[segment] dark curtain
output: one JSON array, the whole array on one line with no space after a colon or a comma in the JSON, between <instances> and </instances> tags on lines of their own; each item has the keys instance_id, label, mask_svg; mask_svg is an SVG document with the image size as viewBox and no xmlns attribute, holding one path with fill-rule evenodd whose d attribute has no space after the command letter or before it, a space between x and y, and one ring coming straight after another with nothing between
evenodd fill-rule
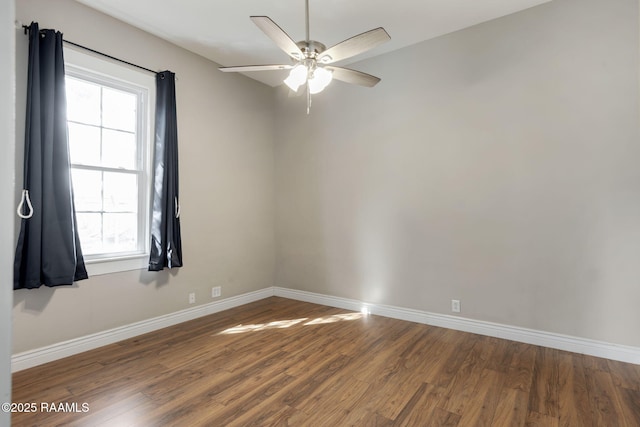
<instances>
[{"instance_id":1,"label":"dark curtain","mask_svg":"<svg viewBox=\"0 0 640 427\"><path fill-rule=\"evenodd\" d=\"M178 151L175 82L175 74L169 71L164 71L157 74L156 79L157 92L156 97L155 130L154 181L151 232L151 247L148 271L159 271L166 267L170 268L182 266L182 254L180 224L178 165Z\"/></svg>"},{"instance_id":2,"label":"dark curtain","mask_svg":"<svg viewBox=\"0 0 640 427\"><path fill-rule=\"evenodd\" d=\"M29 29L29 52L24 164L24 195L29 197L33 215L22 219L14 265L14 289L27 288L37 288L43 285L49 286L70 285L75 281L88 278L84 263L77 231L72 189L66 115L65 76L61 33L50 30L39 30L38 23L32 23ZM22 215L27 216L28 203L22 207Z\"/></svg>"}]
</instances>

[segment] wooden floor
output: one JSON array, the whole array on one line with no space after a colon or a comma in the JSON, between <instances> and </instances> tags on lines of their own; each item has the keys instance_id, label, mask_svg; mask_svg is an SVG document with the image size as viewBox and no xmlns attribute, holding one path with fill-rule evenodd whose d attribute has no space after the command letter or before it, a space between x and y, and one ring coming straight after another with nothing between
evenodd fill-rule
<instances>
[{"instance_id":1,"label":"wooden floor","mask_svg":"<svg viewBox=\"0 0 640 427\"><path fill-rule=\"evenodd\" d=\"M273 297L14 374L13 403L37 403L36 413L13 413L13 426L51 426L58 425L99 426L349 426L482 426L640 426L640 366L407 322ZM41 403L68 405L72 412L41 412Z\"/></svg>"}]
</instances>

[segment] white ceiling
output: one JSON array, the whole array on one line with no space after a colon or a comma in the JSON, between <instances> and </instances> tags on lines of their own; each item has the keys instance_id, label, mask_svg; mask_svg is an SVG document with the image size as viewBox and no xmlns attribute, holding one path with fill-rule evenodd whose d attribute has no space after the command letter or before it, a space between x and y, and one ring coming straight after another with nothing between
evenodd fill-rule
<instances>
[{"instance_id":1,"label":"white ceiling","mask_svg":"<svg viewBox=\"0 0 640 427\"><path fill-rule=\"evenodd\" d=\"M252 15L266 15L284 29L294 41L304 40L305 36L305 0L76 0L82 3L203 56L223 66L290 63L288 57L248 19ZM390 41L368 52L337 64L343 65L398 49L448 33L544 3L551 0L310 0L310 38L323 43L328 47L357 34L382 26L392 36ZM280 84L285 76L282 71L248 72L249 77L273 86ZM376 75L375 70L361 70Z\"/></svg>"}]
</instances>

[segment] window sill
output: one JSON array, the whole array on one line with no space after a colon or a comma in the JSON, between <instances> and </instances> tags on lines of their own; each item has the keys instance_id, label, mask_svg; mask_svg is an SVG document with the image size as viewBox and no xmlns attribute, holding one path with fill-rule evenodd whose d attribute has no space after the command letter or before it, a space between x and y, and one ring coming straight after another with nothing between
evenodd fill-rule
<instances>
[{"instance_id":1,"label":"window sill","mask_svg":"<svg viewBox=\"0 0 640 427\"><path fill-rule=\"evenodd\" d=\"M147 269L148 267L149 254L142 254L133 256L118 258L99 259L89 260L85 260L85 265L89 277L101 275L134 270Z\"/></svg>"}]
</instances>

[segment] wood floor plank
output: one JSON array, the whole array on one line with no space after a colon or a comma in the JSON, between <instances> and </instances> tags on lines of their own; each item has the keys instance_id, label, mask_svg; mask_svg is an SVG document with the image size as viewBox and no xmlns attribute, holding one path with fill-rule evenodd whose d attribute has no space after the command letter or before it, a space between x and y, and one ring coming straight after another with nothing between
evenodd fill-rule
<instances>
[{"instance_id":1,"label":"wood floor plank","mask_svg":"<svg viewBox=\"0 0 640 427\"><path fill-rule=\"evenodd\" d=\"M303 375L299 375L282 387L272 391L270 394L269 399L265 401L263 406L269 409L255 411L254 409L246 415L241 416L238 420L247 419L246 424L263 425L271 425L269 424L261 424L257 421L275 417L279 419L283 417L291 417L296 420L305 413L291 406L293 405L301 406L308 396L316 391L324 385L327 384L330 379L340 375L340 370L347 366L351 359L339 353L332 354L325 354L325 360L316 365L308 366L308 371ZM275 408L291 408L279 417ZM288 371L285 372L289 375Z\"/></svg>"},{"instance_id":2,"label":"wood floor plank","mask_svg":"<svg viewBox=\"0 0 640 427\"><path fill-rule=\"evenodd\" d=\"M101 427L142 425L140 421L147 414L158 408L157 405L153 404L146 396L139 394L130 397L115 404L97 411L92 409L86 417L72 421L69 425L81 427L90 426Z\"/></svg>"},{"instance_id":3,"label":"wood floor plank","mask_svg":"<svg viewBox=\"0 0 640 427\"><path fill-rule=\"evenodd\" d=\"M480 381L487 362L494 349L488 344L491 342L482 336L471 349L457 373L449 384L445 397L439 407L447 411L461 415L477 396L475 391Z\"/></svg>"},{"instance_id":4,"label":"wood floor plank","mask_svg":"<svg viewBox=\"0 0 640 427\"><path fill-rule=\"evenodd\" d=\"M217 413L211 423L218 423L224 420L226 426L255 426L272 425L276 419L283 419L286 413L294 411L301 412L289 407L273 404L274 400L270 398L280 390L289 386L292 382L292 378L284 375L282 381L272 384L265 394L266 398L261 400L254 406L248 408L242 413L236 410L233 411L228 415L226 420Z\"/></svg>"},{"instance_id":5,"label":"wood floor plank","mask_svg":"<svg viewBox=\"0 0 640 427\"><path fill-rule=\"evenodd\" d=\"M505 374L489 369L485 369L482 373L481 377L474 391L475 396L465 408L464 412L460 415L460 425L487 426L492 426L494 415L497 407L505 379Z\"/></svg>"},{"instance_id":6,"label":"wood floor plank","mask_svg":"<svg viewBox=\"0 0 640 427\"><path fill-rule=\"evenodd\" d=\"M459 425L463 425L460 420L461 416L460 415L445 411L440 408L435 408L433 412L432 417L423 425L426 427L454 427Z\"/></svg>"},{"instance_id":7,"label":"wood floor plank","mask_svg":"<svg viewBox=\"0 0 640 427\"><path fill-rule=\"evenodd\" d=\"M288 406L276 407L277 411L272 409L267 412L262 412L255 415L255 417L247 419L240 417L231 421L227 427L256 427L271 426L275 427L284 426L282 427L291 426L304 425L307 416L303 412Z\"/></svg>"},{"instance_id":8,"label":"wood floor plank","mask_svg":"<svg viewBox=\"0 0 640 427\"><path fill-rule=\"evenodd\" d=\"M559 380L557 359L558 351L553 349L539 347L537 348L529 397L529 409L531 412L549 416L554 418L558 418L559 407L558 386Z\"/></svg>"},{"instance_id":9,"label":"wood floor plank","mask_svg":"<svg viewBox=\"0 0 640 427\"><path fill-rule=\"evenodd\" d=\"M537 412L533 411L528 411L525 423L525 427L559 427L559 418L547 415L541 414Z\"/></svg>"},{"instance_id":10,"label":"wood floor plank","mask_svg":"<svg viewBox=\"0 0 640 427\"><path fill-rule=\"evenodd\" d=\"M341 405L337 403L345 402L349 404L354 400L358 399L371 385L347 375L334 377L329 378L315 391L296 406L296 408L301 410L310 415L320 413L327 411L331 413L341 409Z\"/></svg>"},{"instance_id":11,"label":"wood floor plank","mask_svg":"<svg viewBox=\"0 0 640 427\"><path fill-rule=\"evenodd\" d=\"M486 368L493 371L506 373L509 367L515 351L514 347L510 341L495 338L491 338L494 344L494 350L490 358L487 363Z\"/></svg>"},{"instance_id":12,"label":"wood floor plank","mask_svg":"<svg viewBox=\"0 0 640 427\"><path fill-rule=\"evenodd\" d=\"M375 412L367 412L365 416L362 420L361 424L357 424L359 425L373 427L391 427L397 425L392 421L386 418Z\"/></svg>"},{"instance_id":13,"label":"wood floor plank","mask_svg":"<svg viewBox=\"0 0 640 427\"><path fill-rule=\"evenodd\" d=\"M443 389L427 383L422 383L410 399L400 410L395 419L395 425L402 426L420 426L427 425L433 418L433 414L444 393Z\"/></svg>"},{"instance_id":14,"label":"wood floor plank","mask_svg":"<svg viewBox=\"0 0 640 427\"><path fill-rule=\"evenodd\" d=\"M181 398L181 396L188 393L191 389L209 386L218 382L223 381L236 375L220 369L205 372L197 370L185 369L180 370L166 371L165 375L161 377L157 377L146 382L144 387L140 391L158 406L164 405Z\"/></svg>"},{"instance_id":15,"label":"wood floor plank","mask_svg":"<svg viewBox=\"0 0 640 427\"><path fill-rule=\"evenodd\" d=\"M616 389L623 412L622 418L628 426L640 426L640 392L634 389L622 388Z\"/></svg>"},{"instance_id":16,"label":"wood floor plank","mask_svg":"<svg viewBox=\"0 0 640 427\"><path fill-rule=\"evenodd\" d=\"M47 387L63 386L76 379L92 375L103 370L104 365L96 361L89 362L84 364L76 364L74 358L66 358L61 361L56 361L18 372L12 375L13 381L23 386L14 390L14 395L17 401L23 401L23 396L19 393L23 390L31 390L30 386L41 383L43 377L47 377L47 382L46 387L38 387L39 391Z\"/></svg>"},{"instance_id":17,"label":"wood floor plank","mask_svg":"<svg viewBox=\"0 0 640 427\"><path fill-rule=\"evenodd\" d=\"M329 357L322 364L311 367L308 375L298 376L299 380L296 384L296 389L288 390L281 398L282 404L296 408L300 406L322 387L327 387L331 380L337 379L351 362L351 358L341 354L336 354Z\"/></svg>"},{"instance_id":18,"label":"wood floor plank","mask_svg":"<svg viewBox=\"0 0 640 427\"><path fill-rule=\"evenodd\" d=\"M607 360L602 358L583 355L580 355L583 364L585 369L594 370L610 373L610 366Z\"/></svg>"},{"instance_id":19,"label":"wood floor plank","mask_svg":"<svg viewBox=\"0 0 640 427\"><path fill-rule=\"evenodd\" d=\"M640 366L628 364L493 338L308 303L272 297L13 374L13 399L22 402L88 402L89 412L44 412L11 414L14 425L129 426L329 426L448 426L486 425L503 426L640 426Z\"/></svg>"},{"instance_id":20,"label":"wood floor plank","mask_svg":"<svg viewBox=\"0 0 640 427\"><path fill-rule=\"evenodd\" d=\"M226 361L231 351L227 346L232 344L236 340L242 339L234 336L225 335L220 337L200 336L198 340L192 340L186 341L181 344L176 344L166 345L154 354L155 361L164 366L169 370L180 369L188 365L207 365L220 363ZM176 350L177 346L184 346L193 347L193 351L186 355Z\"/></svg>"},{"instance_id":21,"label":"wood floor plank","mask_svg":"<svg viewBox=\"0 0 640 427\"><path fill-rule=\"evenodd\" d=\"M267 378L258 385L255 385L241 395L236 394L227 404L223 404L224 409L212 413L204 420L206 425L221 425L225 426L235 420L249 419L255 418L257 413L271 411L276 412L274 407L269 404L270 398L280 390L286 387L294 381L294 378L285 374L278 374L278 375Z\"/></svg>"},{"instance_id":22,"label":"wood floor plank","mask_svg":"<svg viewBox=\"0 0 640 427\"><path fill-rule=\"evenodd\" d=\"M205 419L212 413L224 410L224 406L215 401L215 393L210 390L217 388L221 381L228 379L213 377L210 383L206 381L195 383L189 388L183 388L183 392L173 399L163 404L155 406L150 410L142 414L136 421L135 425L150 426L179 425L184 422L189 421L189 423L184 425L201 425ZM219 371L222 374L235 375L224 371Z\"/></svg>"},{"instance_id":23,"label":"wood floor plank","mask_svg":"<svg viewBox=\"0 0 640 427\"><path fill-rule=\"evenodd\" d=\"M528 344L512 342L511 345L513 347L512 358L509 364L508 373L505 383L505 387L523 391L528 393L531 387L533 376L533 370L536 354L536 347Z\"/></svg>"},{"instance_id":24,"label":"wood floor plank","mask_svg":"<svg viewBox=\"0 0 640 427\"><path fill-rule=\"evenodd\" d=\"M615 385L618 387L626 388L640 392L640 365L634 365L617 361L607 360L610 372Z\"/></svg>"},{"instance_id":25,"label":"wood floor plank","mask_svg":"<svg viewBox=\"0 0 640 427\"><path fill-rule=\"evenodd\" d=\"M211 426L209 419L213 414L220 413L227 408L215 402L205 402L199 399L198 404L190 404L176 407L171 411L162 410L161 408L151 411L145 414L140 418L141 421L132 425L137 426L153 426L162 427L166 426L170 427L193 426L195 427L200 426Z\"/></svg>"},{"instance_id":26,"label":"wood floor plank","mask_svg":"<svg viewBox=\"0 0 640 427\"><path fill-rule=\"evenodd\" d=\"M211 390L210 392L215 394L215 400L225 406L233 406L247 396L247 391L254 392L270 382L274 378L280 379L285 378L291 381L294 377L287 375L284 369L279 369L268 370L238 375L238 379L242 382L242 387L229 387ZM278 355L284 355L284 353L278 353Z\"/></svg>"},{"instance_id":27,"label":"wood floor plank","mask_svg":"<svg viewBox=\"0 0 640 427\"><path fill-rule=\"evenodd\" d=\"M567 427L579 425L582 426L588 426L592 424L593 416L589 395L587 389L584 366L582 362L582 357L576 357L572 354L564 352L559 355L559 381L558 385L559 391L559 422L560 426Z\"/></svg>"},{"instance_id":28,"label":"wood floor plank","mask_svg":"<svg viewBox=\"0 0 640 427\"><path fill-rule=\"evenodd\" d=\"M384 392L380 394L384 397L377 401L377 412L381 415L394 421L399 414L416 393L423 383L420 380L410 376L405 377L387 381L378 385L379 389Z\"/></svg>"},{"instance_id":29,"label":"wood floor plank","mask_svg":"<svg viewBox=\"0 0 640 427\"><path fill-rule=\"evenodd\" d=\"M528 396L526 392L516 389L505 387L500 396L493 419L492 424L498 426L507 426L516 427L525 425L527 416Z\"/></svg>"},{"instance_id":30,"label":"wood floor plank","mask_svg":"<svg viewBox=\"0 0 640 427\"><path fill-rule=\"evenodd\" d=\"M67 389L75 396L81 396L89 398L95 395L113 390L134 389L136 392L144 382L150 379L164 374L166 370L163 366L153 363L149 363L143 366L125 365L119 366L117 370L118 375L114 375L110 369L104 369L101 371L85 377L77 379L66 385Z\"/></svg>"},{"instance_id":31,"label":"wood floor plank","mask_svg":"<svg viewBox=\"0 0 640 427\"><path fill-rule=\"evenodd\" d=\"M441 371L446 371L445 367L456 353L458 348L467 338L467 334L460 334L451 330L447 330L440 336L436 340L426 353L424 359L416 363L416 377L422 381L434 384L438 382L437 378Z\"/></svg>"},{"instance_id":32,"label":"wood floor plank","mask_svg":"<svg viewBox=\"0 0 640 427\"><path fill-rule=\"evenodd\" d=\"M346 377L345 381L339 383L330 389L326 389L324 393L316 396L318 398L311 401L301 409L309 415L308 421L309 425L315 425L338 426L345 425L345 420L360 406L365 402L367 393L371 387L371 385L351 377Z\"/></svg>"},{"instance_id":33,"label":"wood floor plank","mask_svg":"<svg viewBox=\"0 0 640 427\"><path fill-rule=\"evenodd\" d=\"M478 341L479 337L468 333L461 342L453 348L455 349L447 360L440 368L436 377L432 379L432 384L438 387L446 387L450 385L454 377L460 370L465 361L466 357Z\"/></svg>"},{"instance_id":34,"label":"wood floor plank","mask_svg":"<svg viewBox=\"0 0 640 427\"><path fill-rule=\"evenodd\" d=\"M592 416L595 421L594 425L626 425L621 419L621 408L617 399L613 382L610 373L599 370L592 370L588 369L585 376L590 402L590 406L592 409Z\"/></svg>"},{"instance_id":35,"label":"wood floor plank","mask_svg":"<svg viewBox=\"0 0 640 427\"><path fill-rule=\"evenodd\" d=\"M31 388L18 390L12 397L13 402L34 402L38 403L43 402L49 402L57 400L61 400L66 401L72 399L74 396L65 385L60 385L56 384L51 386L47 385L42 388L34 389Z\"/></svg>"}]
</instances>

